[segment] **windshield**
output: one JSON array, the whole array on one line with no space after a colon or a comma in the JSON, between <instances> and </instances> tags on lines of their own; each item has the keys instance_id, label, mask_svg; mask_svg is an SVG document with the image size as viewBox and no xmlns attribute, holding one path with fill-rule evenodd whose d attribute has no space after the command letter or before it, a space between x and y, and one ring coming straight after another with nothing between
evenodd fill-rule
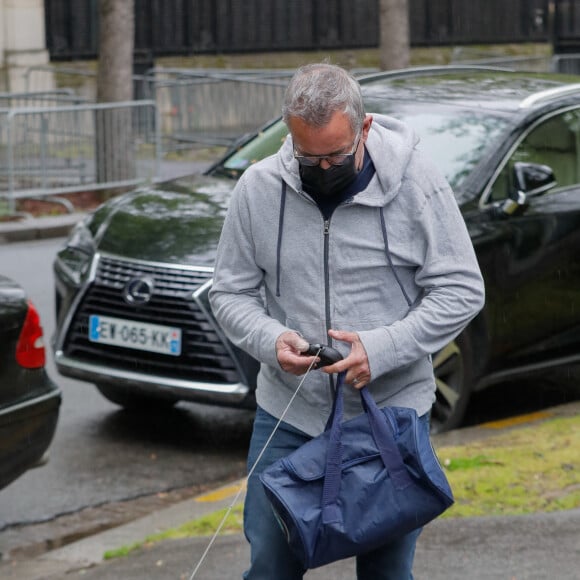
<instances>
[{"instance_id":1,"label":"windshield","mask_svg":"<svg viewBox=\"0 0 580 580\"><path fill-rule=\"evenodd\" d=\"M482 157L484 151L494 142L508 124L505 118L476 110L454 106L441 106L431 103L416 103L404 104L397 102L374 101L370 98L366 100L367 110L392 116L406 123L416 131L420 138L418 148L424 151L440 170L454 189L459 187L464 179L473 169Z\"/></svg>"},{"instance_id":2,"label":"windshield","mask_svg":"<svg viewBox=\"0 0 580 580\"><path fill-rule=\"evenodd\" d=\"M286 125L281 119L263 129L253 138L231 155L225 159L221 167L216 168L220 173L225 174L233 178L238 178L244 170L252 164L264 158L277 152L284 140L288 132Z\"/></svg>"},{"instance_id":3,"label":"windshield","mask_svg":"<svg viewBox=\"0 0 580 580\"><path fill-rule=\"evenodd\" d=\"M485 149L492 144L507 125L506 118L468 108L423 102L411 103L402 103L368 95L365 101L367 111L389 115L405 122L417 132L421 139L418 148L424 151L438 167L453 188L458 188L480 159ZM287 126L280 120L261 132L224 161L219 172L236 179L251 164L277 151L281 145L287 132Z\"/></svg>"}]
</instances>

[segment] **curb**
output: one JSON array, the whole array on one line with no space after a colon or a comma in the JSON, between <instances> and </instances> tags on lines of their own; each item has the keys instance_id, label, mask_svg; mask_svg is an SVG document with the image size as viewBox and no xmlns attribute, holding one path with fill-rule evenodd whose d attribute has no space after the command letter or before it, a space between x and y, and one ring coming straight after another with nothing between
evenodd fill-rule
<instances>
[{"instance_id":1,"label":"curb","mask_svg":"<svg viewBox=\"0 0 580 580\"><path fill-rule=\"evenodd\" d=\"M562 417L580 416L580 399L547 408L542 411L527 413L504 419L480 424L470 427L461 428L438 434L433 434L431 438L433 445L439 448L450 446L464 445L474 441L482 441L486 439L509 431L532 426L534 423Z\"/></svg>"},{"instance_id":2,"label":"curb","mask_svg":"<svg viewBox=\"0 0 580 580\"><path fill-rule=\"evenodd\" d=\"M234 498L238 495L237 502L244 502L246 480L243 478L231 483L157 511L125 524L85 538L48 552L30 560L20 560L12 562L0 563L0 577L7 578L35 580L60 578L73 572L94 567L103 563L105 552L145 541L148 536L174 528L221 509L229 508ZM204 537L199 540L206 544L209 540Z\"/></svg>"},{"instance_id":3,"label":"curb","mask_svg":"<svg viewBox=\"0 0 580 580\"><path fill-rule=\"evenodd\" d=\"M40 556L38 561L62 562L73 568L92 566L102 563L104 553L125 546L144 541L146 537L184 524L190 521L224 508L228 508L234 497L239 493L238 503L245 499L245 479L241 479L228 485L184 501L121 526L94 536L89 537Z\"/></svg>"}]
</instances>

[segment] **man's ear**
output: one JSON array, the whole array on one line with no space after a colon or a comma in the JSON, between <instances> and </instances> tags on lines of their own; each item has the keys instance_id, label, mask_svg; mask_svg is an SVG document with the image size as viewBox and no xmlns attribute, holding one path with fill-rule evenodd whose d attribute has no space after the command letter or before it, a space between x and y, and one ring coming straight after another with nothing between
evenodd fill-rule
<instances>
[{"instance_id":1,"label":"man's ear","mask_svg":"<svg viewBox=\"0 0 580 580\"><path fill-rule=\"evenodd\" d=\"M367 114L364 119L363 124L362 136L365 141L367 137L370 130L371 124L372 126L373 119L372 115L368 114Z\"/></svg>"}]
</instances>

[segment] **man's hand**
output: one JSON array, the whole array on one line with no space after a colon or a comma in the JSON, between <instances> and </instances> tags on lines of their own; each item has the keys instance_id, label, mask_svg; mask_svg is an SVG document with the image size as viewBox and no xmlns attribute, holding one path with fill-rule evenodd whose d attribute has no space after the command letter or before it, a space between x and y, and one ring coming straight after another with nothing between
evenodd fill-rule
<instances>
[{"instance_id":1,"label":"man's hand","mask_svg":"<svg viewBox=\"0 0 580 580\"><path fill-rule=\"evenodd\" d=\"M370 367L366 351L357 333L344 331L333 330L329 330L329 336L333 339L351 344L351 350L348 356L334 364L320 369L329 374L334 374L347 370L345 382L358 389L369 383L371 379Z\"/></svg>"},{"instance_id":2,"label":"man's hand","mask_svg":"<svg viewBox=\"0 0 580 580\"><path fill-rule=\"evenodd\" d=\"M306 356L302 354L308 349L309 343L295 332L287 331L281 334L276 341L275 345L278 362L283 370L295 375L301 375L305 373L309 367L318 358L313 356Z\"/></svg>"}]
</instances>

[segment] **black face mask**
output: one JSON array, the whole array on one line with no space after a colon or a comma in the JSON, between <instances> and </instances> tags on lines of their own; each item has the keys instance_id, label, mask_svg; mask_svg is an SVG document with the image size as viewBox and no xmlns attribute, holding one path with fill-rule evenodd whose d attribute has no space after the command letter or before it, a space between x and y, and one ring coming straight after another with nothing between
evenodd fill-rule
<instances>
[{"instance_id":1,"label":"black face mask","mask_svg":"<svg viewBox=\"0 0 580 580\"><path fill-rule=\"evenodd\" d=\"M324 169L319 166L299 166L300 176L305 190L310 193L328 196L342 194L355 180L358 174L355 164L354 154L344 165L331 165L328 169Z\"/></svg>"}]
</instances>

